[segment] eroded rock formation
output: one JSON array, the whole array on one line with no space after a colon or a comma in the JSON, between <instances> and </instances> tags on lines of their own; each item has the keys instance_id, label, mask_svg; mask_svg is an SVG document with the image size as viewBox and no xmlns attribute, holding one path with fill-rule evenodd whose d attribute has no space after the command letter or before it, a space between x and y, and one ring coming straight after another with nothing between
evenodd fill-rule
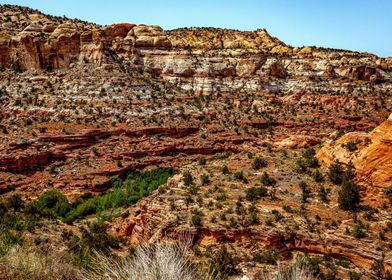
<instances>
[{"instance_id":1,"label":"eroded rock formation","mask_svg":"<svg viewBox=\"0 0 392 280\"><path fill-rule=\"evenodd\" d=\"M317 157L324 165L328 166L337 161L347 165L351 163L355 168L357 173L357 177L359 181L369 186L385 188L392 188L392 118L390 117L386 121L369 133L361 132L352 132L345 135L337 140L325 145L319 152Z\"/></svg>"}]
</instances>

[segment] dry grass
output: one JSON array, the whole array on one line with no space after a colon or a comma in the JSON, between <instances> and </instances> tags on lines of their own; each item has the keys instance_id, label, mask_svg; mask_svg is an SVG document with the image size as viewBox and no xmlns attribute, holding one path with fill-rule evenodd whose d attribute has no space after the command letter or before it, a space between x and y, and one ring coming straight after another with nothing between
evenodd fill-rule
<instances>
[{"instance_id":1,"label":"dry grass","mask_svg":"<svg viewBox=\"0 0 392 280\"><path fill-rule=\"evenodd\" d=\"M141 279L150 280L187 280L212 279L211 275L202 275L191 263L188 259L186 246L176 243L164 243L147 246L137 246L134 257L123 260L118 260L97 254L97 263L96 268L91 271L86 271L81 279L88 280L137 280Z\"/></svg>"},{"instance_id":2,"label":"dry grass","mask_svg":"<svg viewBox=\"0 0 392 280\"><path fill-rule=\"evenodd\" d=\"M46 254L24 246L16 245L9 249L7 253L0 258L0 280L23 280L27 279L32 280L65 280L80 279L80 274L77 268L76 268L70 264L70 260L66 257L58 253L48 253Z\"/></svg>"},{"instance_id":3,"label":"dry grass","mask_svg":"<svg viewBox=\"0 0 392 280\"><path fill-rule=\"evenodd\" d=\"M255 279L260 280L317 280L318 278L313 276L303 259L298 259L294 264L294 265L288 267L284 267L280 265L279 266L277 271L273 273L271 272L260 272L255 278Z\"/></svg>"}]
</instances>

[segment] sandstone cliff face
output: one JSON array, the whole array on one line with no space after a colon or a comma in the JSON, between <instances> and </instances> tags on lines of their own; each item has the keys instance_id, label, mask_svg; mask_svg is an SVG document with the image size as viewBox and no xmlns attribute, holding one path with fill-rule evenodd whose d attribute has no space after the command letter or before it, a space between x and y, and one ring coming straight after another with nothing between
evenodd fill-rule
<instances>
[{"instance_id":1,"label":"sandstone cliff face","mask_svg":"<svg viewBox=\"0 0 392 280\"><path fill-rule=\"evenodd\" d=\"M324 146L317 155L319 160L327 166L336 161L346 164L352 163L357 172L358 181L377 187L388 188L392 188L392 116L370 133L358 132L352 132L345 135L339 139ZM350 142L353 148L349 149Z\"/></svg>"},{"instance_id":2,"label":"sandstone cliff face","mask_svg":"<svg viewBox=\"0 0 392 280\"><path fill-rule=\"evenodd\" d=\"M26 15L26 11L3 5L0 11L0 22L2 29L0 36L0 67L18 69L60 69L67 68L75 64L92 63L99 65L115 62L130 63L145 71L151 72L180 87L201 94L229 92L272 92L276 94L313 92L326 93L368 92L375 91L384 92L391 89L391 73L392 67L390 60L363 53L307 47L303 48L293 48L268 34L267 30L261 29L251 32L206 28L179 29L172 31L164 31L158 26L119 24L103 27L70 19L49 17L42 14L32 13Z\"/></svg>"}]
</instances>

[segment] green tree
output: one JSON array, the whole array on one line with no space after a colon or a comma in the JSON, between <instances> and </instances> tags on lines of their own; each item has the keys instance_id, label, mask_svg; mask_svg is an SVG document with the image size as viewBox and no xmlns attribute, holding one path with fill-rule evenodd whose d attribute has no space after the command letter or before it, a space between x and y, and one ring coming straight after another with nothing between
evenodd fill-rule
<instances>
[{"instance_id":1,"label":"green tree","mask_svg":"<svg viewBox=\"0 0 392 280\"><path fill-rule=\"evenodd\" d=\"M344 170L342 166L339 162L336 162L330 166L329 169L328 175L332 183L336 184L340 184L343 182Z\"/></svg>"},{"instance_id":2,"label":"green tree","mask_svg":"<svg viewBox=\"0 0 392 280\"><path fill-rule=\"evenodd\" d=\"M55 190L51 190L46 192L42 195L35 201L28 204L24 211L28 214L37 214L45 217L56 218L61 217L65 217L67 213L71 210L70 204L68 202L67 198L63 194Z\"/></svg>"},{"instance_id":3,"label":"green tree","mask_svg":"<svg viewBox=\"0 0 392 280\"><path fill-rule=\"evenodd\" d=\"M356 211L360 203L360 197L359 188L355 183L347 181L345 181L342 185L338 195L338 199L339 207L344 210L351 211Z\"/></svg>"}]
</instances>

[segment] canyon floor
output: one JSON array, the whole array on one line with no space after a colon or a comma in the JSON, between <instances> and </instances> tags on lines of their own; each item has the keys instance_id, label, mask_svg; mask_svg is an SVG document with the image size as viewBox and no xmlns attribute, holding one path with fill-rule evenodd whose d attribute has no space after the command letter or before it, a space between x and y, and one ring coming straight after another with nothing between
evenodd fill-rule
<instances>
[{"instance_id":1,"label":"canyon floor","mask_svg":"<svg viewBox=\"0 0 392 280\"><path fill-rule=\"evenodd\" d=\"M115 255L129 255L136 244L153 244L167 239L188 243L192 261L204 269L212 265L225 276L235 279L263 279L263 271L275 271L281 266L289 266L302 256L318 279L392 279L392 119L388 118L392 110L392 59L361 53L312 47L294 48L269 35L267 31L243 32L232 30L200 28L165 31L156 26L121 24L104 27L83 21L49 16L28 8L2 5L0 9L0 191L2 202L0 208L2 234L23 239L16 242L30 244L43 252L56 251L66 254L72 263L85 264L87 251L104 249ZM342 207L341 192L347 185L359 187L360 202L350 209ZM0 257L8 256L6 250L0 250ZM0 265L0 271L10 272Z\"/></svg>"}]
</instances>

